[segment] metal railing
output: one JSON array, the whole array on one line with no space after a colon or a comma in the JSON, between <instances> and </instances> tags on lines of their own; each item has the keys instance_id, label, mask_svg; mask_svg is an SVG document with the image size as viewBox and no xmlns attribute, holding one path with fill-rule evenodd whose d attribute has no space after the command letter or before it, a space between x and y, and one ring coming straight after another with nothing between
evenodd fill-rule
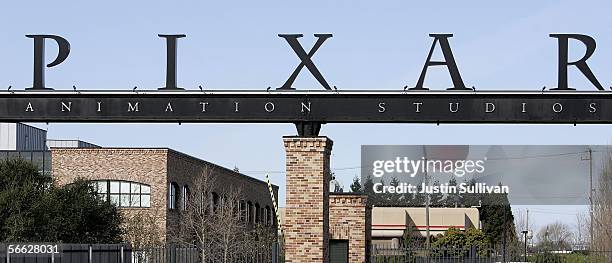
<instances>
[{"instance_id":1,"label":"metal railing","mask_svg":"<svg viewBox=\"0 0 612 263\"><path fill-rule=\"evenodd\" d=\"M612 251L594 251L584 250L562 251L540 250L532 250L528 251L526 256L524 250L517 248L504 250L495 248L483 247L433 247L429 249L421 247L399 247L380 245L372 245L370 253L370 259L371 263L419 263L423 262L434 263L443 263L466 262L470 263L493 262L524 262L547 263L565 263L563 262L578 263L586 262L593 263L607 263L612 262Z\"/></svg>"},{"instance_id":2,"label":"metal railing","mask_svg":"<svg viewBox=\"0 0 612 263\"><path fill-rule=\"evenodd\" d=\"M170 244L162 246L155 246L134 248L127 244L53 244L45 246L57 246L58 250L41 253L40 248L33 252L21 247L35 244L19 244L17 250L8 248L11 244L0 244L0 263L217 263L221 262L240 263L277 263L282 262L282 248L276 244L271 247L263 247L226 251L215 249L206 249L204 253L196 246Z\"/></svg>"}]
</instances>

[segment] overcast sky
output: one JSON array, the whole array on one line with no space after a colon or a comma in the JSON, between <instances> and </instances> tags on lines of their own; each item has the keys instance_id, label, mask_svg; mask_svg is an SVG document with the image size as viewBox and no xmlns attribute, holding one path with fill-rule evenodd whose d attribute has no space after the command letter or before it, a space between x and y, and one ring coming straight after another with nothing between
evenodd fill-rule
<instances>
[{"instance_id":1,"label":"overcast sky","mask_svg":"<svg viewBox=\"0 0 612 263\"><path fill-rule=\"evenodd\" d=\"M557 41L547 35L554 32L586 33L597 40L597 50L588 63L603 85L610 86L612 67L612 32L609 2L598 1L416 1L132 1L4 1L1 5L0 88L12 85L14 89L23 89L32 83L32 41L25 34L59 34L71 42L71 54L64 63L47 71L47 85L60 89L71 89L73 84L82 89L130 89L136 85L141 89L156 89L165 83L165 42L157 34L185 33L188 37L178 40L178 84L190 90L202 85L208 89L264 90L269 86L277 87L284 83L299 61L286 42L276 35L280 33L303 33L302 43L308 50L315 40L313 33L333 33L333 37L324 43L313 59L330 84L342 89L396 89L415 84L432 42L428 34L437 32L452 33L451 46L465 84L480 89L540 90L542 86L556 86ZM280 201L284 204L284 152L281 136L295 134L295 128L288 124L109 124L34 124L49 131L49 138L71 139L77 138L104 146L167 147L232 168L236 166L243 172L261 179L267 171L273 182L281 187ZM360 146L364 144L607 144L612 138L612 125L495 125L329 124L320 133L334 140L332 165L339 179L347 189L360 164ZM572 224L577 207L546 207L532 218L538 225L560 219ZM433 89L444 89L452 85L444 69L431 69L425 84ZM319 85L305 69L293 86L303 89L320 89ZM595 90L575 69L570 69L570 85L580 90ZM583 46L571 44L570 59L582 57ZM51 61L56 55L56 45L48 43L47 60Z\"/></svg>"}]
</instances>

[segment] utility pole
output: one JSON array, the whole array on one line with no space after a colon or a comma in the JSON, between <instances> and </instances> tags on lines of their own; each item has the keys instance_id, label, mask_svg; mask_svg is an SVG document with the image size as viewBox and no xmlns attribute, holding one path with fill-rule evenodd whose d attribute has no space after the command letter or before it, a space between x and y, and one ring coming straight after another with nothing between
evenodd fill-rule
<instances>
[{"instance_id":1,"label":"utility pole","mask_svg":"<svg viewBox=\"0 0 612 263\"><path fill-rule=\"evenodd\" d=\"M594 221L593 200L593 190L594 192L593 185L593 161L592 150L589 146L589 168L590 186L589 190L590 198L589 196L590 202L590 235L589 233L590 239L590 247L592 247L593 241L594 229L593 225Z\"/></svg>"},{"instance_id":2,"label":"utility pole","mask_svg":"<svg viewBox=\"0 0 612 263\"><path fill-rule=\"evenodd\" d=\"M527 262L528 253L529 227L529 210L527 207L526 212L526 229L527 230L523 231L524 237L524 253L525 253L524 257L524 261Z\"/></svg>"},{"instance_id":3,"label":"utility pole","mask_svg":"<svg viewBox=\"0 0 612 263\"><path fill-rule=\"evenodd\" d=\"M528 231L522 231L522 232L524 235L525 240L524 249L524 261L527 262L528 262L527 259L527 241Z\"/></svg>"},{"instance_id":4,"label":"utility pole","mask_svg":"<svg viewBox=\"0 0 612 263\"><path fill-rule=\"evenodd\" d=\"M506 212L507 208L505 204L504 203L503 210L504 208L503 218L504 222L503 223L503 262L506 263L506 257L507 245L506 241L507 237L507 224L506 226L507 218Z\"/></svg>"},{"instance_id":5,"label":"utility pole","mask_svg":"<svg viewBox=\"0 0 612 263\"><path fill-rule=\"evenodd\" d=\"M526 230L529 231L529 210L527 207L526 212Z\"/></svg>"},{"instance_id":6,"label":"utility pole","mask_svg":"<svg viewBox=\"0 0 612 263\"><path fill-rule=\"evenodd\" d=\"M430 241L431 243L430 236L430 207L431 199L430 195L428 191L426 191L426 236L427 234L426 241L428 251L430 248ZM425 169L426 187L430 186L429 185L429 180L428 176L427 169ZM425 158L425 163L427 163L427 158ZM428 188L424 189L427 190L427 189Z\"/></svg>"},{"instance_id":7,"label":"utility pole","mask_svg":"<svg viewBox=\"0 0 612 263\"><path fill-rule=\"evenodd\" d=\"M430 236L430 198L429 194L427 194L426 207L426 234L427 236L426 241L427 245L427 249L430 249L430 241L431 243Z\"/></svg>"},{"instance_id":8,"label":"utility pole","mask_svg":"<svg viewBox=\"0 0 612 263\"><path fill-rule=\"evenodd\" d=\"M594 227L594 218L593 201L594 203L593 196L594 189L593 186L593 162L592 149L589 147L587 151L588 156L587 157L582 159L583 160L588 160L589 162L589 201L590 205L589 209L590 219L590 228L589 233L590 239L590 243L591 247L593 243Z\"/></svg>"}]
</instances>

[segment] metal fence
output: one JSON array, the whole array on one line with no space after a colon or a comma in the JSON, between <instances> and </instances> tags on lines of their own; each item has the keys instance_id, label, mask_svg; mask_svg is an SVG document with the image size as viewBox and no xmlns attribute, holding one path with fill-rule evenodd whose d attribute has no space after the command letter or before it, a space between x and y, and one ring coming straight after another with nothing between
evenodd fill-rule
<instances>
[{"instance_id":1,"label":"metal fence","mask_svg":"<svg viewBox=\"0 0 612 263\"><path fill-rule=\"evenodd\" d=\"M130 245L120 244L30 244L2 244L0 247L0 259L2 263L71 263L76 262L103 263L114 263L131 262L132 251Z\"/></svg>"},{"instance_id":2,"label":"metal fence","mask_svg":"<svg viewBox=\"0 0 612 263\"><path fill-rule=\"evenodd\" d=\"M590 251L586 250L564 251L536 250L529 250L526 256L524 250L517 248L505 250L501 249L478 247L468 247L464 248L452 247L437 248L409 247L395 247L389 246L373 245L370 253L371 257L371 263L419 263L423 262L434 263L448 263L461 262L472 263L505 262L524 262L547 263L581 263L585 262L592 263L608 263L612 262L612 251Z\"/></svg>"},{"instance_id":3,"label":"metal fence","mask_svg":"<svg viewBox=\"0 0 612 263\"><path fill-rule=\"evenodd\" d=\"M153 247L134 248L126 244L0 244L0 263L197 263L217 263L221 262L242 263L275 263L282 262L282 249L275 243L272 247L234 251L220 251L201 253L203 251L194 246L172 245Z\"/></svg>"}]
</instances>

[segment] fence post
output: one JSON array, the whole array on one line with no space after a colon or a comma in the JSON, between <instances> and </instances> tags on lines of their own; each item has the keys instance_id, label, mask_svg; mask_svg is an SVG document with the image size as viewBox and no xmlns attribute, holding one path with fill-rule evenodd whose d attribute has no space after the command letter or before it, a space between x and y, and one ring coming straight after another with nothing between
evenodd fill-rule
<instances>
[{"instance_id":1,"label":"fence post","mask_svg":"<svg viewBox=\"0 0 612 263\"><path fill-rule=\"evenodd\" d=\"M277 243L273 243L272 250L272 263L277 263L278 261L277 256L278 258L278 245Z\"/></svg>"},{"instance_id":2,"label":"fence post","mask_svg":"<svg viewBox=\"0 0 612 263\"><path fill-rule=\"evenodd\" d=\"M473 244L470 249L470 259L476 259L477 257L477 255L476 246Z\"/></svg>"},{"instance_id":3,"label":"fence post","mask_svg":"<svg viewBox=\"0 0 612 263\"><path fill-rule=\"evenodd\" d=\"M90 243L88 246L88 262L91 263L92 263L92 259L93 261L92 256L92 247Z\"/></svg>"},{"instance_id":4,"label":"fence post","mask_svg":"<svg viewBox=\"0 0 612 263\"><path fill-rule=\"evenodd\" d=\"M121 245L120 252L120 262L123 263L124 263L124 249L123 245Z\"/></svg>"}]
</instances>

